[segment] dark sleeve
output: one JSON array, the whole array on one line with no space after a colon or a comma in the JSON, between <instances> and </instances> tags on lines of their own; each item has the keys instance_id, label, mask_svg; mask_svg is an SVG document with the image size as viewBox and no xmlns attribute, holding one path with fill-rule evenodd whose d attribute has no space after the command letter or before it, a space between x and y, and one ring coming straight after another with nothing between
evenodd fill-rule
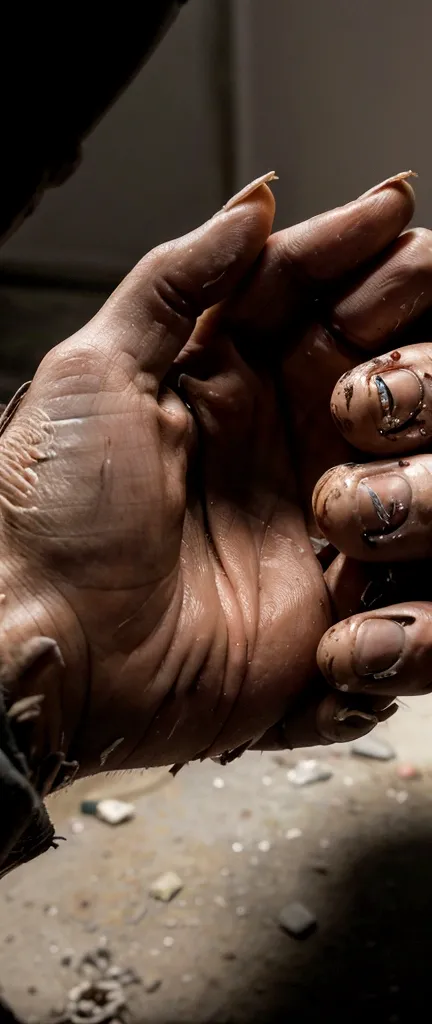
<instances>
[{"instance_id":1,"label":"dark sleeve","mask_svg":"<svg viewBox=\"0 0 432 1024\"><path fill-rule=\"evenodd\" d=\"M0 119L2 162L0 213L0 238L4 237L24 215L30 212L44 190L65 180L79 161L80 143L141 67L186 0L144 0L133 7L126 3L113 5L111 14L105 5L97 9L89 5L9 5L2 29L2 57L0 63Z\"/></svg>"}]
</instances>

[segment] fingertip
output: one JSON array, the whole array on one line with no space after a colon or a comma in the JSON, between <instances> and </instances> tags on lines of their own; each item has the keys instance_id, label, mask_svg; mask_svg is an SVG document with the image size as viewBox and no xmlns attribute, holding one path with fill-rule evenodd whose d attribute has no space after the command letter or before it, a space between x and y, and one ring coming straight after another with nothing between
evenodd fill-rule
<instances>
[{"instance_id":1,"label":"fingertip","mask_svg":"<svg viewBox=\"0 0 432 1024\"><path fill-rule=\"evenodd\" d=\"M228 201L222 208L217 215L225 218L234 219L242 218L247 215L256 219L257 229L266 237L270 234L275 214L276 204L274 195L267 182L278 179L273 172L269 172L248 185Z\"/></svg>"},{"instance_id":2,"label":"fingertip","mask_svg":"<svg viewBox=\"0 0 432 1024\"><path fill-rule=\"evenodd\" d=\"M352 207L359 206L370 210L370 215L376 219L377 229L380 221L388 221L393 238L389 238L389 242L396 238L398 234L406 228L413 217L416 199L414 190L407 180L397 176L370 190L359 197L352 203L347 205Z\"/></svg>"},{"instance_id":3,"label":"fingertip","mask_svg":"<svg viewBox=\"0 0 432 1024\"><path fill-rule=\"evenodd\" d=\"M328 683L347 699L356 700L360 697L383 701L385 706L397 696L426 694L431 688L432 651L431 636L432 604L412 601L413 603L394 605L358 614L335 625L322 638L317 654L317 661L321 672Z\"/></svg>"},{"instance_id":4,"label":"fingertip","mask_svg":"<svg viewBox=\"0 0 432 1024\"><path fill-rule=\"evenodd\" d=\"M382 457L415 450L429 443L432 432L432 388L429 374L425 369L429 364L432 348L428 343L418 346L407 346L375 358L350 370L339 379L332 393L330 404L333 420L344 437L356 448Z\"/></svg>"}]
</instances>

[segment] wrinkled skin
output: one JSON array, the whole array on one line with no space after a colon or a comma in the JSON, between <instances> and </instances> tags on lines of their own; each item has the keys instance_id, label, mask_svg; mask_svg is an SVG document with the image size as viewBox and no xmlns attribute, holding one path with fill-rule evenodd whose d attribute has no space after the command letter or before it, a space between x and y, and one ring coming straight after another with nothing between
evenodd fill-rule
<instances>
[{"instance_id":1,"label":"wrinkled skin","mask_svg":"<svg viewBox=\"0 0 432 1024\"><path fill-rule=\"evenodd\" d=\"M49 353L0 440L0 470L4 675L13 697L42 692L46 695L37 740L41 752L60 748L80 761L82 772L99 770L110 747L109 768L146 766L220 754L250 746L291 745L353 737L391 713L391 699L349 698L330 693L316 669L316 647L336 614L345 614L338 573L329 576L330 591L308 536L314 529L308 509L314 479L348 451L330 421L327 398L340 372L356 362L327 330L353 278L392 243L412 215L412 192L403 181L396 181L335 212L269 238L275 202L265 183L252 187L196 232L149 254L135 269L90 324ZM309 377L317 354L325 354L326 374ZM350 336L350 319L340 315L337 329ZM52 638L53 644L33 642L36 636Z\"/></svg>"}]
</instances>

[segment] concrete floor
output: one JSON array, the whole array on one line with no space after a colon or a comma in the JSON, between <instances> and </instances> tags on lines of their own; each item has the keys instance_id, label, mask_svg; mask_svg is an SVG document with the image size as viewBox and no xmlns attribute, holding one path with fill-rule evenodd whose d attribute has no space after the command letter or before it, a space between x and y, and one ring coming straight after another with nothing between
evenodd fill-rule
<instances>
[{"instance_id":1,"label":"concrete floor","mask_svg":"<svg viewBox=\"0 0 432 1024\"><path fill-rule=\"evenodd\" d=\"M432 900L432 698L403 707L383 730L395 747L399 759L385 764L356 758L341 747L316 754L333 767L333 778L305 789L293 789L286 771L301 755L298 751L281 757L250 755L223 770L210 763L185 768L174 781L166 772L136 774L83 783L50 802L57 829L68 841L36 862L16 872L1 882L0 982L4 996L22 1021L54 1021L63 1010L66 994L77 979L76 966L81 955L106 940L116 962L135 968L143 983L129 989L131 1024L269 1024L332 1021L407 1022L429 1019L432 934L429 917ZM104 300L101 293L0 285L2 333L0 399L5 399L29 376L46 349L86 321ZM136 819L115 829L80 814L80 800L99 791L135 800ZM282 932L278 923L279 909L292 900L302 900L318 918L318 931L300 943ZM177 871L185 888L168 906L149 897L151 882L164 870ZM421 778L405 782L398 776L400 762L409 760L420 768ZM302 832L296 839L287 838L293 828Z\"/></svg>"},{"instance_id":2,"label":"concrete floor","mask_svg":"<svg viewBox=\"0 0 432 1024\"><path fill-rule=\"evenodd\" d=\"M185 768L174 781L166 772L123 775L85 782L50 801L58 833L67 837L60 849L7 877L1 884L2 936L0 943L0 978L4 995L22 1021L48 1021L61 1012L68 989L77 981L76 965L81 955L107 940L116 962L135 969L144 983L131 987L129 1008L133 1024L213 1024L297 1022L361 1020L398 1022L419 1019L421 1004L428 1005L432 938L429 917L432 894L432 767L428 756L432 702L423 699L421 709L402 709L382 733L421 770L421 777L407 782L399 777L400 759L386 763L352 757L345 747L316 752L334 771L332 779L301 789L291 787L286 772L301 754L249 755L222 770L210 762ZM83 794L103 792L135 800L137 818L114 829L78 811ZM318 917L317 933L300 942L283 933L277 921L281 907L293 900L301 900ZM151 882L165 870L175 870L184 882L183 891L167 906L149 897ZM63 967L61 959L71 951L72 965ZM302 831L296 839L287 838L293 828ZM145 991L159 980L157 992ZM75 834L77 820L84 830Z\"/></svg>"}]
</instances>

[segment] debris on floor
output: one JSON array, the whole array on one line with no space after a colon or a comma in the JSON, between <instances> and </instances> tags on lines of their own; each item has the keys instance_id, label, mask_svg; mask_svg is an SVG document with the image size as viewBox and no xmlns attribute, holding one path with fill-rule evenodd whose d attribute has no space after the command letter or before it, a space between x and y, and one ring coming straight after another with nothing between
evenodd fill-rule
<instances>
[{"instance_id":1,"label":"debris on floor","mask_svg":"<svg viewBox=\"0 0 432 1024\"><path fill-rule=\"evenodd\" d=\"M162 984L162 978L156 976L148 976L144 981L144 989L147 994L152 994L160 988Z\"/></svg>"},{"instance_id":2,"label":"debris on floor","mask_svg":"<svg viewBox=\"0 0 432 1024\"><path fill-rule=\"evenodd\" d=\"M387 796L391 799L395 800L399 804L404 804L408 800L409 796L408 792L405 790L397 790L391 787L387 791Z\"/></svg>"},{"instance_id":3,"label":"debris on floor","mask_svg":"<svg viewBox=\"0 0 432 1024\"><path fill-rule=\"evenodd\" d=\"M78 965L77 973L85 978L69 990L64 1014L61 1019L64 1024L110 1024L120 1024L127 1009L127 987L141 982L133 970L113 964L110 950L104 945L100 945L96 949L85 954Z\"/></svg>"},{"instance_id":4,"label":"debris on floor","mask_svg":"<svg viewBox=\"0 0 432 1024\"><path fill-rule=\"evenodd\" d=\"M101 980L93 982L84 982L72 988L69 993L64 1020L71 1024L81 1024L84 1020L90 1024L101 1024L118 1019L120 1013L126 1008L126 997L121 985L114 980Z\"/></svg>"},{"instance_id":5,"label":"debris on floor","mask_svg":"<svg viewBox=\"0 0 432 1024\"><path fill-rule=\"evenodd\" d=\"M149 892L152 897L163 902L170 902L183 888L183 883L179 876L174 871L168 871L160 876L151 886Z\"/></svg>"},{"instance_id":6,"label":"debris on floor","mask_svg":"<svg viewBox=\"0 0 432 1024\"><path fill-rule=\"evenodd\" d=\"M100 820L110 825L117 825L131 820L135 815L135 806L134 804L114 799L104 799L100 801L94 801L86 800L81 803L81 813L97 817Z\"/></svg>"},{"instance_id":7,"label":"debris on floor","mask_svg":"<svg viewBox=\"0 0 432 1024\"><path fill-rule=\"evenodd\" d=\"M292 784L299 787L313 784L320 781L328 781L333 775L333 769L328 765L312 759L305 759L298 762L296 766L287 772L287 778Z\"/></svg>"},{"instance_id":8,"label":"debris on floor","mask_svg":"<svg viewBox=\"0 0 432 1024\"><path fill-rule=\"evenodd\" d=\"M290 841L294 840L301 837L303 833L302 834L302 830L296 827L295 827L288 829L285 835L286 839Z\"/></svg>"},{"instance_id":9,"label":"debris on floor","mask_svg":"<svg viewBox=\"0 0 432 1024\"><path fill-rule=\"evenodd\" d=\"M381 761L389 761L395 759L396 753L390 744L372 734L369 734L354 741L351 745L350 750L352 755Z\"/></svg>"},{"instance_id":10,"label":"debris on floor","mask_svg":"<svg viewBox=\"0 0 432 1024\"><path fill-rule=\"evenodd\" d=\"M305 938L317 929L317 920L314 914L303 904L299 902L293 902L283 907L279 915L279 923L282 929L295 938Z\"/></svg>"},{"instance_id":11,"label":"debris on floor","mask_svg":"<svg viewBox=\"0 0 432 1024\"><path fill-rule=\"evenodd\" d=\"M401 763L397 768L397 774L399 778L405 780L409 781L416 780L421 778L421 774L417 766L411 763L407 762L408 763Z\"/></svg>"}]
</instances>

